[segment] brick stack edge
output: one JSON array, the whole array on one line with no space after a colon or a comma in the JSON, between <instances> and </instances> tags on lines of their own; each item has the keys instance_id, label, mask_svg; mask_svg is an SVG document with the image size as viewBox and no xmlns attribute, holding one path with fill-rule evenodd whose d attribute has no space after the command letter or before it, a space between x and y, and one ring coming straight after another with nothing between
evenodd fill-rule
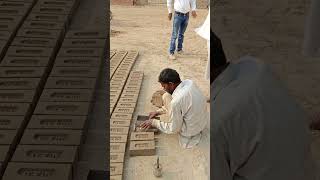
<instances>
[{"instance_id":1,"label":"brick stack edge","mask_svg":"<svg viewBox=\"0 0 320 180\"><path fill-rule=\"evenodd\" d=\"M79 0L62 1L56 0L26 0L22 1L10 0L1 0L0 5L0 100L0 143L0 172L3 180L36 180L44 178L48 180L72 180L86 132L88 118L94 98L96 82L99 76L100 66L105 59L106 33L98 30L74 31L68 31L69 24L73 14L79 4ZM5 18L4 14L10 15Z\"/></svg>"}]
</instances>

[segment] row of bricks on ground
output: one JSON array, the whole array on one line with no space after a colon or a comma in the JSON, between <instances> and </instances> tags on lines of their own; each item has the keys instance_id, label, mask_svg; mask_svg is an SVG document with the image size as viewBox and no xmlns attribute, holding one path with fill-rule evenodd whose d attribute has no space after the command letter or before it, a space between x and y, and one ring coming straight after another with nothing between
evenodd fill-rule
<instances>
[{"instance_id":1,"label":"row of bricks on ground","mask_svg":"<svg viewBox=\"0 0 320 180\"><path fill-rule=\"evenodd\" d=\"M90 47L96 47L101 45L101 39L107 39L107 35L106 33L101 31L102 30L97 30L91 29L93 30L76 30L68 31L66 34L65 38L68 39L68 40L65 46L69 47L71 43L74 48L76 45L80 45L84 44ZM40 28L32 28L28 27L30 28L20 28L17 33L17 37L34 38L55 39L59 39L57 38L61 35L59 30L46 29ZM0 30L0 40L7 40L11 38L12 38L13 33L12 31ZM90 40L90 42L74 41L72 40L76 40L79 39L93 39L97 40L95 41ZM37 45L45 46L44 45L50 46L49 45L51 44L47 42L37 42L42 43Z\"/></svg>"},{"instance_id":2,"label":"row of bricks on ground","mask_svg":"<svg viewBox=\"0 0 320 180\"><path fill-rule=\"evenodd\" d=\"M110 143L110 162L111 160L110 167L110 175L113 176L117 176L115 175L121 176L123 172L123 162L113 162L116 161L121 161L122 156L125 152L126 147L126 143ZM143 156L154 155L156 152L155 145L155 141L153 140L149 140L151 141L131 141L130 144L130 153L129 151L130 156Z\"/></svg>"},{"instance_id":3,"label":"row of bricks on ground","mask_svg":"<svg viewBox=\"0 0 320 180\"><path fill-rule=\"evenodd\" d=\"M132 67L138 55L138 52L136 52L132 54L126 54L124 53L119 55L117 54L111 58L110 65L110 77L117 74L128 74Z\"/></svg>"},{"instance_id":4,"label":"row of bricks on ground","mask_svg":"<svg viewBox=\"0 0 320 180\"><path fill-rule=\"evenodd\" d=\"M46 71L47 67L31 67L33 66L27 67L10 67L0 66L0 78L44 78L47 73ZM57 66L52 69L52 71L50 75L52 77L78 77L97 78L98 76L99 71L98 67L59 67Z\"/></svg>"}]
</instances>

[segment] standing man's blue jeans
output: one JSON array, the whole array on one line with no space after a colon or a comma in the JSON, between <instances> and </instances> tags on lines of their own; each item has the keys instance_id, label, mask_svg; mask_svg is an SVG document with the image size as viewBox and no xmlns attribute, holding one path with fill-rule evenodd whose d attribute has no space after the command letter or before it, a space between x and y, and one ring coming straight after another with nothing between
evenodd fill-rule
<instances>
[{"instance_id":1,"label":"standing man's blue jeans","mask_svg":"<svg viewBox=\"0 0 320 180\"><path fill-rule=\"evenodd\" d=\"M181 51L183 47L184 34L186 30L188 23L189 18L189 14L187 15L178 15L176 12L174 15L173 26L173 28L170 45L170 54L174 54L176 47L176 40L178 37L178 44L177 51Z\"/></svg>"}]
</instances>

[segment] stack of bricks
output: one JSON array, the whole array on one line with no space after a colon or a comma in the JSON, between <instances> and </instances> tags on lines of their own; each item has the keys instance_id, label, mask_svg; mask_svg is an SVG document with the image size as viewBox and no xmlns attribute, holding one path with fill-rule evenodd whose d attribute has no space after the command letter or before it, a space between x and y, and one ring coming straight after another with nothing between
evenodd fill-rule
<instances>
[{"instance_id":1,"label":"stack of bricks","mask_svg":"<svg viewBox=\"0 0 320 180\"><path fill-rule=\"evenodd\" d=\"M118 102L120 96L123 90L123 88L125 84L126 83L131 70L138 56L138 52L136 51L128 51L130 52L122 51L118 51L113 57L110 64L111 68L113 67L110 72L111 77L109 78L111 79L110 86L110 114L112 114ZM112 69L115 69L115 71L112 75Z\"/></svg>"},{"instance_id":2,"label":"stack of bricks","mask_svg":"<svg viewBox=\"0 0 320 180\"><path fill-rule=\"evenodd\" d=\"M0 156L0 176L2 176L8 164L8 167L3 179L25 179L25 177L17 177L17 172L12 172L12 169L19 168L29 167L29 164L19 164L12 162L8 163L12 156L36 105L49 72L58 48L60 47L60 42L64 35L66 21L57 23L54 19L45 19L39 22L35 15L43 15L47 17L47 15L37 11L36 8L42 1L26 0L19 1L15 0L2 0L0 3L0 57L1 61L0 66L0 130L1 137ZM58 24L63 24L63 26L58 26Z\"/></svg>"},{"instance_id":3,"label":"stack of bricks","mask_svg":"<svg viewBox=\"0 0 320 180\"><path fill-rule=\"evenodd\" d=\"M110 62L110 78L111 80L116 71L119 66L127 54L129 52L122 50L116 52L115 51L111 51L110 54L111 59Z\"/></svg>"},{"instance_id":4,"label":"stack of bricks","mask_svg":"<svg viewBox=\"0 0 320 180\"><path fill-rule=\"evenodd\" d=\"M100 72L100 67L105 57L104 49L106 45L106 36L105 32L87 30L85 31L69 31L66 35L55 61L54 60L53 68L45 85L39 100L18 146L4 174L4 180L14 179L17 180L27 180L29 177L33 180L46 178L54 180L59 179L64 180L69 180L73 179L75 173L76 165L87 128L88 118L92 105L96 83Z\"/></svg>"},{"instance_id":5,"label":"stack of bricks","mask_svg":"<svg viewBox=\"0 0 320 180\"><path fill-rule=\"evenodd\" d=\"M4 1L0 1L0 60L2 59L8 47L15 35L18 29L19 29L25 18L34 4L35 0L28 0L20 1L10 0L6 0Z\"/></svg>"},{"instance_id":6,"label":"stack of bricks","mask_svg":"<svg viewBox=\"0 0 320 180\"><path fill-rule=\"evenodd\" d=\"M137 103L143 78L143 72L133 71L129 76L128 80L124 88L119 101L111 118L110 123L110 175L110 179L121 180L123 171L124 163L124 158L126 150L126 146L129 133L129 129L132 117L135 110L136 104Z\"/></svg>"}]
</instances>

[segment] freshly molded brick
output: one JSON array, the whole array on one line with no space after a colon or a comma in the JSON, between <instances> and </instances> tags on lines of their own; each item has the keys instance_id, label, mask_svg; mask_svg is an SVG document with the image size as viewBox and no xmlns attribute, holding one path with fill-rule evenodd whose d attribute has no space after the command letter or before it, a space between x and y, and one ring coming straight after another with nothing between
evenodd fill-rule
<instances>
[{"instance_id":1,"label":"freshly molded brick","mask_svg":"<svg viewBox=\"0 0 320 180\"><path fill-rule=\"evenodd\" d=\"M130 155L133 156L150 156L155 155L156 151L155 146L155 142L153 141L131 141L130 144Z\"/></svg>"},{"instance_id":2,"label":"freshly molded brick","mask_svg":"<svg viewBox=\"0 0 320 180\"><path fill-rule=\"evenodd\" d=\"M121 175L123 172L123 163L111 163L110 166L110 173L111 177L113 175Z\"/></svg>"},{"instance_id":3,"label":"freshly molded brick","mask_svg":"<svg viewBox=\"0 0 320 180\"><path fill-rule=\"evenodd\" d=\"M0 129L19 129L21 126L24 120L24 116L0 116Z\"/></svg>"},{"instance_id":4,"label":"freshly molded brick","mask_svg":"<svg viewBox=\"0 0 320 180\"><path fill-rule=\"evenodd\" d=\"M92 105L88 102L38 102L37 106L34 112L34 114L41 115L84 115L84 116L88 115L90 109L90 105Z\"/></svg>"},{"instance_id":5,"label":"freshly molded brick","mask_svg":"<svg viewBox=\"0 0 320 180\"><path fill-rule=\"evenodd\" d=\"M27 127L29 129L77 129L81 130L85 129L87 118L87 116L75 116L57 115L33 115L30 120ZM1 115L0 118L1 120Z\"/></svg>"},{"instance_id":6,"label":"freshly molded brick","mask_svg":"<svg viewBox=\"0 0 320 180\"><path fill-rule=\"evenodd\" d=\"M8 166L6 169L2 180L56 180L72 180L72 168L70 164L65 164L33 163L23 163L9 162Z\"/></svg>"},{"instance_id":7,"label":"freshly molded brick","mask_svg":"<svg viewBox=\"0 0 320 180\"><path fill-rule=\"evenodd\" d=\"M154 133L152 132L133 132L132 131L130 140L133 141L141 141L154 140Z\"/></svg>"},{"instance_id":8,"label":"freshly molded brick","mask_svg":"<svg viewBox=\"0 0 320 180\"><path fill-rule=\"evenodd\" d=\"M126 148L126 143L110 143L110 153L124 153Z\"/></svg>"},{"instance_id":9,"label":"freshly molded brick","mask_svg":"<svg viewBox=\"0 0 320 180\"><path fill-rule=\"evenodd\" d=\"M124 153L110 153L110 162L113 163L123 163L124 161Z\"/></svg>"},{"instance_id":10,"label":"freshly molded brick","mask_svg":"<svg viewBox=\"0 0 320 180\"><path fill-rule=\"evenodd\" d=\"M20 142L20 144L29 145L66 145L79 146L82 142L82 131L80 130L69 130L41 129L26 129L22 138Z\"/></svg>"},{"instance_id":11,"label":"freshly molded brick","mask_svg":"<svg viewBox=\"0 0 320 180\"><path fill-rule=\"evenodd\" d=\"M95 88L96 80L95 78L82 78L64 77L49 77L45 86L46 89L93 89Z\"/></svg>"},{"instance_id":12,"label":"freshly molded brick","mask_svg":"<svg viewBox=\"0 0 320 180\"><path fill-rule=\"evenodd\" d=\"M40 101L45 102L49 102L53 101L60 102L90 102L94 99L92 99L93 95L93 90L89 89L44 89L40 98Z\"/></svg>"}]
</instances>

